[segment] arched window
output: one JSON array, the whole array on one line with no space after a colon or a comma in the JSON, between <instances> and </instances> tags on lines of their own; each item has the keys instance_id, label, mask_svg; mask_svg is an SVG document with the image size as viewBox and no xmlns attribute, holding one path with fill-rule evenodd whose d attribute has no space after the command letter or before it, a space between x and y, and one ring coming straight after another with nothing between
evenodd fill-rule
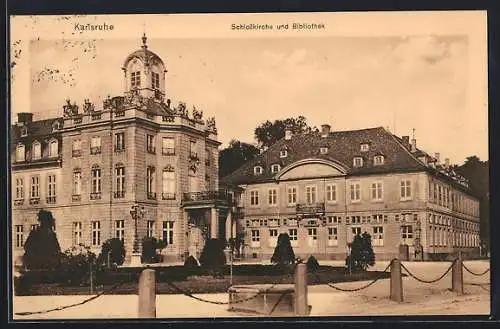
<instances>
[{"instance_id":1,"label":"arched window","mask_svg":"<svg viewBox=\"0 0 500 329\"><path fill-rule=\"evenodd\" d=\"M23 144L19 144L16 148L16 160L17 162L21 162L25 161L25 146Z\"/></svg>"},{"instance_id":2,"label":"arched window","mask_svg":"<svg viewBox=\"0 0 500 329\"><path fill-rule=\"evenodd\" d=\"M374 158L374 165L380 165L384 164L384 156L382 155L376 155Z\"/></svg>"},{"instance_id":3,"label":"arched window","mask_svg":"<svg viewBox=\"0 0 500 329\"><path fill-rule=\"evenodd\" d=\"M41 157L41 145L38 141L34 141L32 145L32 159L35 160L40 159Z\"/></svg>"},{"instance_id":4,"label":"arched window","mask_svg":"<svg viewBox=\"0 0 500 329\"><path fill-rule=\"evenodd\" d=\"M255 166L254 169L254 175L261 175L263 172L263 168L260 166Z\"/></svg>"},{"instance_id":5,"label":"arched window","mask_svg":"<svg viewBox=\"0 0 500 329\"><path fill-rule=\"evenodd\" d=\"M165 167L162 172L162 199L165 200L174 200L175 198L176 186L175 175L175 171L173 167L169 165L169 166Z\"/></svg>"},{"instance_id":6,"label":"arched window","mask_svg":"<svg viewBox=\"0 0 500 329\"><path fill-rule=\"evenodd\" d=\"M280 168L280 164L273 164L271 167L271 171L272 173L276 173L280 171L281 167Z\"/></svg>"},{"instance_id":7,"label":"arched window","mask_svg":"<svg viewBox=\"0 0 500 329\"><path fill-rule=\"evenodd\" d=\"M58 155L58 142L55 140L51 140L49 144L49 157L57 157Z\"/></svg>"}]
</instances>

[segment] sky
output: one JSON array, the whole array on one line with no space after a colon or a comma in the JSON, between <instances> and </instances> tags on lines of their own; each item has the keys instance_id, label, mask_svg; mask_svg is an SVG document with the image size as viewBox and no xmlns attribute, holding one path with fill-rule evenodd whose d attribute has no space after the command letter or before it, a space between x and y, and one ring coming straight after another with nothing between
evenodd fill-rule
<instances>
[{"instance_id":1,"label":"sky","mask_svg":"<svg viewBox=\"0 0 500 329\"><path fill-rule=\"evenodd\" d=\"M189 110L193 105L203 110L205 118L215 116L220 140L225 147L231 138L255 144L253 130L264 121L304 115L312 127L327 123L335 130L347 130L381 126L386 127L396 134L412 136L414 128L418 147L430 153L440 152L442 158L450 158L452 163L461 164L467 156L476 155L483 160L488 160L487 104L482 96L487 91L478 87L474 70L475 58L471 58L472 41L470 35L463 33L400 35L333 35L323 34L312 37L302 34L283 37L261 37L241 35L228 37L164 37L153 31L148 38L148 48L163 59L168 71L166 77L167 97L175 103L185 101ZM18 101L12 111L14 121L16 112L26 111L33 112L38 119L60 115L65 99L69 98L80 104L87 98L101 106L104 97L123 94L123 74L121 67L128 54L140 48L143 28L123 38L36 38L36 33L23 44L28 54L16 62L28 61L29 71L22 75L13 69L13 85L20 79L28 80L29 94L23 102Z\"/></svg>"}]
</instances>

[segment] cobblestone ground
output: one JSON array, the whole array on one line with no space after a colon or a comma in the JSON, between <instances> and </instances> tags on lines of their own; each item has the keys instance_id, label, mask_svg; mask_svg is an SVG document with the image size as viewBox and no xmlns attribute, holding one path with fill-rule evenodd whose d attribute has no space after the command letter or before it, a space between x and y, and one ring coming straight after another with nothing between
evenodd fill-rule
<instances>
[{"instance_id":1,"label":"cobblestone ground","mask_svg":"<svg viewBox=\"0 0 500 329\"><path fill-rule=\"evenodd\" d=\"M368 315L372 316L393 315L488 315L490 311L490 272L482 276L475 276L464 270L464 296L458 296L451 290L451 270L442 280L431 284L421 283L410 277L403 278L404 300L401 304L389 300L389 280L380 280L368 288L355 292L343 292L335 290L326 285L310 286L308 295L309 303L312 307L311 316L323 316ZM55 312L25 316L13 316L15 320L54 319L112 319L137 318L138 299L136 295L104 295L86 304ZM206 318L252 316L227 312L227 305L215 305L201 302L182 295L157 295L157 318L182 318L201 317ZM82 301L88 296L22 296L13 298L13 312L39 311ZM406 262L406 267L418 277L425 280L435 279L445 272L450 265L450 262ZM489 261L464 261L465 265L473 272L482 272L489 267ZM227 294L201 294L196 296L215 301L227 302ZM340 288L355 288L365 285L367 281L336 284ZM376 264L373 270L383 270L389 262L381 262Z\"/></svg>"}]
</instances>

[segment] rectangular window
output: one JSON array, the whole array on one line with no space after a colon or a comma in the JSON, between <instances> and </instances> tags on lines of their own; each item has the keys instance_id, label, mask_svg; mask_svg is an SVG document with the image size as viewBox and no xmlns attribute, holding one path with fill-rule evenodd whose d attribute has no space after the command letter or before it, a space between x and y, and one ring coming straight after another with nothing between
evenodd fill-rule
<instances>
[{"instance_id":1,"label":"rectangular window","mask_svg":"<svg viewBox=\"0 0 500 329\"><path fill-rule=\"evenodd\" d=\"M30 231L34 231L40 226L37 224L32 224L30 227Z\"/></svg>"},{"instance_id":2,"label":"rectangular window","mask_svg":"<svg viewBox=\"0 0 500 329\"><path fill-rule=\"evenodd\" d=\"M374 201L381 201L383 198L383 187L382 182L376 182L371 184L371 199Z\"/></svg>"},{"instance_id":3,"label":"rectangular window","mask_svg":"<svg viewBox=\"0 0 500 329\"><path fill-rule=\"evenodd\" d=\"M288 190L287 194L288 198L288 204L291 205L295 205L297 201L297 188L295 187L289 187Z\"/></svg>"},{"instance_id":4,"label":"rectangular window","mask_svg":"<svg viewBox=\"0 0 500 329\"><path fill-rule=\"evenodd\" d=\"M96 194L100 194L101 192L101 169L99 168L93 168L91 171L91 193Z\"/></svg>"},{"instance_id":5,"label":"rectangular window","mask_svg":"<svg viewBox=\"0 0 500 329\"><path fill-rule=\"evenodd\" d=\"M155 168L148 165L146 174L147 184L146 183L147 198L150 199L154 200L156 199L155 178Z\"/></svg>"},{"instance_id":6,"label":"rectangular window","mask_svg":"<svg viewBox=\"0 0 500 329\"><path fill-rule=\"evenodd\" d=\"M401 233L402 243L404 244L408 244L412 242L413 238L413 227L410 225L403 225L401 228Z\"/></svg>"},{"instance_id":7,"label":"rectangular window","mask_svg":"<svg viewBox=\"0 0 500 329\"><path fill-rule=\"evenodd\" d=\"M115 168L116 181L115 188L115 198L124 198L125 194L125 168L122 166L118 166L120 167Z\"/></svg>"},{"instance_id":8,"label":"rectangular window","mask_svg":"<svg viewBox=\"0 0 500 329\"><path fill-rule=\"evenodd\" d=\"M72 241L74 246L77 246L83 243L82 236L82 222L73 222L73 239Z\"/></svg>"},{"instance_id":9,"label":"rectangular window","mask_svg":"<svg viewBox=\"0 0 500 329\"><path fill-rule=\"evenodd\" d=\"M277 203L277 190L275 189L269 189L269 193L268 198L269 205L276 205Z\"/></svg>"},{"instance_id":10,"label":"rectangular window","mask_svg":"<svg viewBox=\"0 0 500 329\"><path fill-rule=\"evenodd\" d=\"M115 223L115 238L117 238L121 240L122 241L124 241L125 230L124 223L125 225L125 221L123 220L116 220Z\"/></svg>"},{"instance_id":11,"label":"rectangular window","mask_svg":"<svg viewBox=\"0 0 500 329\"><path fill-rule=\"evenodd\" d=\"M151 220L148 220L147 223L147 237L155 237L155 221Z\"/></svg>"},{"instance_id":12,"label":"rectangular window","mask_svg":"<svg viewBox=\"0 0 500 329\"><path fill-rule=\"evenodd\" d=\"M196 145L196 141L190 141L190 145L189 154L191 158L197 158Z\"/></svg>"},{"instance_id":13,"label":"rectangular window","mask_svg":"<svg viewBox=\"0 0 500 329\"><path fill-rule=\"evenodd\" d=\"M77 139L79 140L74 140L72 144L72 157L80 157L81 155L81 140Z\"/></svg>"},{"instance_id":14,"label":"rectangular window","mask_svg":"<svg viewBox=\"0 0 500 329\"><path fill-rule=\"evenodd\" d=\"M163 183L162 190L162 199L167 200L175 199L176 186L175 177L175 173L174 171L164 170L162 173L163 177L162 178L162 185Z\"/></svg>"},{"instance_id":15,"label":"rectangular window","mask_svg":"<svg viewBox=\"0 0 500 329\"><path fill-rule=\"evenodd\" d=\"M350 193L351 201L354 202L359 202L361 199L361 194L360 183L351 183L350 188Z\"/></svg>"},{"instance_id":16,"label":"rectangular window","mask_svg":"<svg viewBox=\"0 0 500 329\"><path fill-rule=\"evenodd\" d=\"M150 134L146 135L146 148L148 153L155 154L154 136L155 135L148 135Z\"/></svg>"},{"instance_id":17,"label":"rectangular window","mask_svg":"<svg viewBox=\"0 0 500 329\"><path fill-rule=\"evenodd\" d=\"M326 186L326 198L327 202L336 202L337 200L337 189L335 184L331 184Z\"/></svg>"},{"instance_id":18,"label":"rectangular window","mask_svg":"<svg viewBox=\"0 0 500 329\"><path fill-rule=\"evenodd\" d=\"M162 239L167 242L168 245L173 245L174 243L174 222L172 221L163 221L162 234Z\"/></svg>"},{"instance_id":19,"label":"rectangular window","mask_svg":"<svg viewBox=\"0 0 500 329\"><path fill-rule=\"evenodd\" d=\"M313 247L317 245L317 228L309 228L307 229L308 233L308 245L311 247Z\"/></svg>"},{"instance_id":20,"label":"rectangular window","mask_svg":"<svg viewBox=\"0 0 500 329\"><path fill-rule=\"evenodd\" d=\"M331 246L338 246L338 231L337 227L329 227L328 230L328 245Z\"/></svg>"},{"instance_id":21,"label":"rectangular window","mask_svg":"<svg viewBox=\"0 0 500 329\"><path fill-rule=\"evenodd\" d=\"M100 154L101 152L101 138L99 137L92 137L91 140L90 154L94 155L96 154Z\"/></svg>"},{"instance_id":22,"label":"rectangular window","mask_svg":"<svg viewBox=\"0 0 500 329\"><path fill-rule=\"evenodd\" d=\"M24 179L22 178L16 178L16 200L20 200L24 199Z\"/></svg>"},{"instance_id":23,"label":"rectangular window","mask_svg":"<svg viewBox=\"0 0 500 329\"><path fill-rule=\"evenodd\" d=\"M140 71L136 71L138 72L131 72L131 88L136 88L140 87L141 81Z\"/></svg>"},{"instance_id":24,"label":"rectangular window","mask_svg":"<svg viewBox=\"0 0 500 329\"><path fill-rule=\"evenodd\" d=\"M121 132L122 133L116 133L115 136L115 151L121 151L125 150L125 133Z\"/></svg>"},{"instance_id":25,"label":"rectangular window","mask_svg":"<svg viewBox=\"0 0 500 329\"><path fill-rule=\"evenodd\" d=\"M159 89L160 87L160 82L159 73L152 72L152 76L151 74L152 80L152 88L155 89Z\"/></svg>"},{"instance_id":26,"label":"rectangular window","mask_svg":"<svg viewBox=\"0 0 500 329\"><path fill-rule=\"evenodd\" d=\"M52 204L56 203L56 176L54 175L48 175L47 180L47 203Z\"/></svg>"},{"instance_id":27,"label":"rectangular window","mask_svg":"<svg viewBox=\"0 0 500 329\"><path fill-rule=\"evenodd\" d=\"M100 246L101 244L101 230L100 221L93 221L91 222L92 246L95 247Z\"/></svg>"},{"instance_id":28,"label":"rectangular window","mask_svg":"<svg viewBox=\"0 0 500 329\"><path fill-rule=\"evenodd\" d=\"M162 154L165 155L174 155L175 153L175 139L172 137L163 137L162 140Z\"/></svg>"},{"instance_id":29,"label":"rectangular window","mask_svg":"<svg viewBox=\"0 0 500 329\"><path fill-rule=\"evenodd\" d=\"M82 176L80 171L77 171L73 172L73 192L72 194L76 196L77 195L81 195L81 182Z\"/></svg>"},{"instance_id":30,"label":"rectangular window","mask_svg":"<svg viewBox=\"0 0 500 329\"><path fill-rule=\"evenodd\" d=\"M40 180L39 175L36 175L31 177L31 190L30 197L34 199L37 198L39 198L40 194Z\"/></svg>"},{"instance_id":31,"label":"rectangular window","mask_svg":"<svg viewBox=\"0 0 500 329\"><path fill-rule=\"evenodd\" d=\"M379 214L377 215L373 215L372 218L372 222L375 223L382 223L383 221L383 215Z\"/></svg>"},{"instance_id":32,"label":"rectangular window","mask_svg":"<svg viewBox=\"0 0 500 329\"><path fill-rule=\"evenodd\" d=\"M308 204L312 204L316 203L316 186L307 186L306 189L306 203Z\"/></svg>"},{"instance_id":33,"label":"rectangular window","mask_svg":"<svg viewBox=\"0 0 500 329\"><path fill-rule=\"evenodd\" d=\"M16 230L16 234L15 243L16 248L22 248L24 245L24 240L23 225L17 225L15 226Z\"/></svg>"},{"instance_id":34,"label":"rectangular window","mask_svg":"<svg viewBox=\"0 0 500 329\"><path fill-rule=\"evenodd\" d=\"M359 226L352 226L351 229L351 241L353 241L355 236L359 234L360 236L361 232L361 227Z\"/></svg>"},{"instance_id":35,"label":"rectangular window","mask_svg":"<svg viewBox=\"0 0 500 329\"><path fill-rule=\"evenodd\" d=\"M260 247L260 232L257 228L257 230L251 230L251 247Z\"/></svg>"},{"instance_id":36,"label":"rectangular window","mask_svg":"<svg viewBox=\"0 0 500 329\"><path fill-rule=\"evenodd\" d=\"M291 242L291 245L295 247L296 246L298 245L298 230L296 229L289 229L289 238Z\"/></svg>"},{"instance_id":37,"label":"rectangular window","mask_svg":"<svg viewBox=\"0 0 500 329\"><path fill-rule=\"evenodd\" d=\"M276 229L269 229L269 246L271 247L275 247L277 244L278 230Z\"/></svg>"},{"instance_id":38,"label":"rectangular window","mask_svg":"<svg viewBox=\"0 0 500 329\"><path fill-rule=\"evenodd\" d=\"M383 232L383 227L381 226L376 226L374 227L373 228L373 245L376 246L383 246L384 244L383 237L384 239Z\"/></svg>"},{"instance_id":39,"label":"rectangular window","mask_svg":"<svg viewBox=\"0 0 500 329\"><path fill-rule=\"evenodd\" d=\"M250 204L251 206L255 206L259 205L259 192L256 190L252 190L254 191L250 191Z\"/></svg>"},{"instance_id":40,"label":"rectangular window","mask_svg":"<svg viewBox=\"0 0 500 329\"><path fill-rule=\"evenodd\" d=\"M328 216L327 219L327 223L330 224L340 224L341 222L341 216Z\"/></svg>"},{"instance_id":41,"label":"rectangular window","mask_svg":"<svg viewBox=\"0 0 500 329\"><path fill-rule=\"evenodd\" d=\"M410 199L412 198L411 187L411 181L409 180L402 180L400 184L400 195L401 199L406 200Z\"/></svg>"}]
</instances>

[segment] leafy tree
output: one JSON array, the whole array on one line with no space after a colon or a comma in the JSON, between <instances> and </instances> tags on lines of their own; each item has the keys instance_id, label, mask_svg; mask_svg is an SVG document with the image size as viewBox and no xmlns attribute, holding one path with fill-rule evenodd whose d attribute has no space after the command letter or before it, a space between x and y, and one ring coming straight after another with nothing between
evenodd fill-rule
<instances>
[{"instance_id":1,"label":"leafy tree","mask_svg":"<svg viewBox=\"0 0 500 329\"><path fill-rule=\"evenodd\" d=\"M243 164L252 159L260 153L259 149L253 145L235 140L231 140L228 147L220 151L219 156L219 176L223 177L231 173L235 170L242 166Z\"/></svg>"},{"instance_id":2,"label":"leafy tree","mask_svg":"<svg viewBox=\"0 0 500 329\"><path fill-rule=\"evenodd\" d=\"M226 264L226 257L224 253L225 242L220 239L209 239L205 244L200 257L199 261L202 267L206 269L212 270L214 274L218 270Z\"/></svg>"},{"instance_id":3,"label":"leafy tree","mask_svg":"<svg viewBox=\"0 0 500 329\"><path fill-rule=\"evenodd\" d=\"M93 269L97 259L95 254L90 251L90 248L83 245L78 246L74 246L67 250L62 254L60 271L61 269L64 274L64 283L71 285L87 285L90 281L90 270Z\"/></svg>"},{"instance_id":4,"label":"leafy tree","mask_svg":"<svg viewBox=\"0 0 500 329\"><path fill-rule=\"evenodd\" d=\"M29 269L55 269L60 265L61 255L61 251L54 228L55 226L55 220L51 212L42 209L38 213L38 218L39 226L35 229L31 231L24 246L25 252L23 258L24 265Z\"/></svg>"},{"instance_id":5,"label":"leafy tree","mask_svg":"<svg viewBox=\"0 0 500 329\"><path fill-rule=\"evenodd\" d=\"M99 256L97 262L99 266L107 266L109 261L109 265L122 265L124 261L126 253L122 239L116 238L112 238L105 241L102 246L100 255ZM109 259L107 258L109 253Z\"/></svg>"},{"instance_id":6,"label":"leafy tree","mask_svg":"<svg viewBox=\"0 0 500 329\"><path fill-rule=\"evenodd\" d=\"M281 266L289 264L293 264L295 261L295 255L292 247L290 241L289 235L286 233L281 233L278 237L278 241L271 259L271 263Z\"/></svg>"},{"instance_id":7,"label":"leafy tree","mask_svg":"<svg viewBox=\"0 0 500 329\"><path fill-rule=\"evenodd\" d=\"M162 249L166 247L167 243L163 240L158 240L153 237L144 237L142 243L142 247L141 262L146 263L157 263L161 261L161 256L157 252L158 249Z\"/></svg>"},{"instance_id":8,"label":"leafy tree","mask_svg":"<svg viewBox=\"0 0 500 329\"><path fill-rule=\"evenodd\" d=\"M351 245L351 251L349 255L346 260L346 266L350 266L351 270L356 271L366 271L369 266L373 266L375 263L375 254L374 254L370 235L365 231L362 235L358 234L355 236L353 241Z\"/></svg>"},{"instance_id":9,"label":"leafy tree","mask_svg":"<svg viewBox=\"0 0 500 329\"><path fill-rule=\"evenodd\" d=\"M276 120L272 122L268 120L263 123L256 128L255 127L254 133L255 139L259 142L262 147L268 147L285 136L285 129L287 126L291 128L293 134L304 133L313 130L318 130L307 125L307 119L303 116L299 116L296 118L289 118Z\"/></svg>"}]
</instances>

